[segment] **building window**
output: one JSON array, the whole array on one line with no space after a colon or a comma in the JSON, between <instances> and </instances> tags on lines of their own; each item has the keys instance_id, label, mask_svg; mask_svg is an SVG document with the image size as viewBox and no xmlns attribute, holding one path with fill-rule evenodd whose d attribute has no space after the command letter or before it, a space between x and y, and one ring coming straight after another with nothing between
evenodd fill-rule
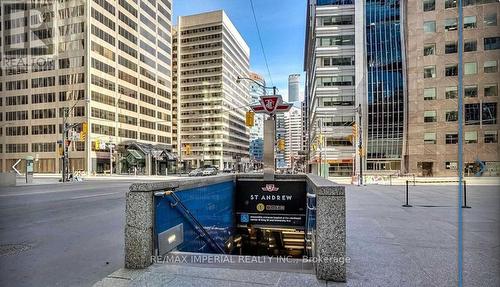
<instances>
[{"instance_id":1,"label":"building window","mask_svg":"<svg viewBox=\"0 0 500 287\"><path fill-rule=\"evenodd\" d=\"M436 144L436 133L434 132L430 132L428 133L424 133L424 144Z\"/></svg>"},{"instance_id":2,"label":"building window","mask_svg":"<svg viewBox=\"0 0 500 287\"><path fill-rule=\"evenodd\" d=\"M464 29L470 29L475 28L477 27L476 20L476 16L465 16L464 19Z\"/></svg>"},{"instance_id":3,"label":"building window","mask_svg":"<svg viewBox=\"0 0 500 287\"><path fill-rule=\"evenodd\" d=\"M458 120L458 112L456 111L447 111L445 115L447 123L448 122L454 122Z\"/></svg>"},{"instance_id":4,"label":"building window","mask_svg":"<svg viewBox=\"0 0 500 287\"><path fill-rule=\"evenodd\" d=\"M323 26L342 25L353 25L354 23L354 15L339 15L337 16L320 17L320 19L319 23Z\"/></svg>"},{"instance_id":5,"label":"building window","mask_svg":"<svg viewBox=\"0 0 500 287\"><path fill-rule=\"evenodd\" d=\"M436 97L436 89L434 88L425 88L424 91L424 100L434 100Z\"/></svg>"},{"instance_id":6,"label":"building window","mask_svg":"<svg viewBox=\"0 0 500 287\"><path fill-rule=\"evenodd\" d=\"M477 41L475 40L466 40L464 43L464 52L470 52L477 51Z\"/></svg>"},{"instance_id":7,"label":"building window","mask_svg":"<svg viewBox=\"0 0 500 287\"><path fill-rule=\"evenodd\" d=\"M466 144L478 143L477 142L478 138L477 133L477 131L471 131L469 132L465 132L464 139Z\"/></svg>"},{"instance_id":8,"label":"building window","mask_svg":"<svg viewBox=\"0 0 500 287\"><path fill-rule=\"evenodd\" d=\"M485 131L484 134L484 143L497 143L498 141L498 135L497 131Z\"/></svg>"},{"instance_id":9,"label":"building window","mask_svg":"<svg viewBox=\"0 0 500 287\"><path fill-rule=\"evenodd\" d=\"M477 74L477 64L476 62L472 62L470 63L465 63L464 66L464 74L466 75L470 75Z\"/></svg>"},{"instance_id":10,"label":"building window","mask_svg":"<svg viewBox=\"0 0 500 287\"><path fill-rule=\"evenodd\" d=\"M5 147L5 153L19 153L28 152L28 144L26 143L24 144L6 144Z\"/></svg>"},{"instance_id":11,"label":"building window","mask_svg":"<svg viewBox=\"0 0 500 287\"><path fill-rule=\"evenodd\" d=\"M458 74L458 65L454 64L455 65L449 65L445 67L445 76L457 76Z\"/></svg>"},{"instance_id":12,"label":"building window","mask_svg":"<svg viewBox=\"0 0 500 287\"><path fill-rule=\"evenodd\" d=\"M500 37L492 37L488 38L484 38L484 50L493 50L500 49Z\"/></svg>"},{"instance_id":13,"label":"building window","mask_svg":"<svg viewBox=\"0 0 500 287\"><path fill-rule=\"evenodd\" d=\"M435 78L436 76L436 67L434 66L427 66L425 67L424 68L424 78Z\"/></svg>"},{"instance_id":14,"label":"building window","mask_svg":"<svg viewBox=\"0 0 500 287\"><path fill-rule=\"evenodd\" d=\"M484 26L497 26L497 15L496 13L492 13L484 16Z\"/></svg>"},{"instance_id":15,"label":"building window","mask_svg":"<svg viewBox=\"0 0 500 287\"><path fill-rule=\"evenodd\" d=\"M423 11L425 12L430 11L434 11L435 9L435 0L423 0Z\"/></svg>"},{"instance_id":16,"label":"building window","mask_svg":"<svg viewBox=\"0 0 500 287\"><path fill-rule=\"evenodd\" d=\"M457 170L458 165L457 162L453 161L448 161L450 162L445 162L445 168L448 170Z\"/></svg>"},{"instance_id":17,"label":"building window","mask_svg":"<svg viewBox=\"0 0 500 287\"><path fill-rule=\"evenodd\" d=\"M472 85L470 86L465 86L464 89L464 97L469 98L473 98L478 96L478 89L476 85Z\"/></svg>"},{"instance_id":18,"label":"building window","mask_svg":"<svg viewBox=\"0 0 500 287\"><path fill-rule=\"evenodd\" d=\"M451 8L455 8L457 5L457 0L445 0L445 9Z\"/></svg>"},{"instance_id":19,"label":"building window","mask_svg":"<svg viewBox=\"0 0 500 287\"><path fill-rule=\"evenodd\" d=\"M424 45L424 56L434 55L435 53L435 44L428 44Z\"/></svg>"},{"instance_id":20,"label":"building window","mask_svg":"<svg viewBox=\"0 0 500 287\"><path fill-rule=\"evenodd\" d=\"M436 25L435 21L425 21L423 26L425 34L426 33L432 33L436 32Z\"/></svg>"},{"instance_id":21,"label":"building window","mask_svg":"<svg viewBox=\"0 0 500 287\"><path fill-rule=\"evenodd\" d=\"M436 111L425 111L424 114L424 122L428 123L431 122L436 122Z\"/></svg>"},{"instance_id":22,"label":"building window","mask_svg":"<svg viewBox=\"0 0 500 287\"><path fill-rule=\"evenodd\" d=\"M457 30L457 18L452 18L448 19L445 19L444 21L444 25L445 31L452 31Z\"/></svg>"},{"instance_id":23,"label":"building window","mask_svg":"<svg viewBox=\"0 0 500 287\"><path fill-rule=\"evenodd\" d=\"M489 84L484 86L484 95L485 97L498 96L498 88L497 84Z\"/></svg>"},{"instance_id":24,"label":"building window","mask_svg":"<svg viewBox=\"0 0 500 287\"><path fill-rule=\"evenodd\" d=\"M445 98L448 99L453 99L457 98L458 94L458 90L457 87L446 87L445 92Z\"/></svg>"},{"instance_id":25,"label":"building window","mask_svg":"<svg viewBox=\"0 0 500 287\"><path fill-rule=\"evenodd\" d=\"M325 47L325 46L350 45L354 45L354 35L337 35L339 36L323 37L319 37L320 45L320 46Z\"/></svg>"},{"instance_id":26,"label":"building window","mask_svg":"<svg viewBox=\"0 0 500 287\"><path fill-rule=\"evenodd\" d=\"M491 61L485 61L484 64L484 73L494 73L498 72L497 63L497 61L493 60Z\"/></svg>"},{"instance_id":27,"label":"building window","mask_svg":"<svg viewBox=\"0 0 500 287\"><path fill-rule=\"evenodd\" d=\"M445 143L448 144L457 144L458 142L458 134L456 133L447 133L445 136Z\"/></svg>"},{"instance_id":28,"label":"building window","mask_svg":"<svg viewBox=\"0 0 500 287\"><path fill-rule=\"evenodd\" d=\"M457 53L458 49L458 47L457 42L447 42L445 45L445 54L450 54Z\"/></svg>"},{"instance_id":29,"label":"building window","mask_svg":"<svg viewBox=\"0 0 500 287\"><path fill-rule=\"evenodd\" d=\"M497 115L497 103L483 103L482 106L482 124L485 125L495 124L497 123L496 119Z\"/></svg>"},{"instance_id":30,"label":"building window","mask_svg":"<svg viewBox=\"0 0 500 287\"><path fill-rule=\"evenodd\" d=\"M465 104L465 125L479 125L480 121L480 104L478 103L474 103L472 104Z\"/></svg>"}]
</instances>

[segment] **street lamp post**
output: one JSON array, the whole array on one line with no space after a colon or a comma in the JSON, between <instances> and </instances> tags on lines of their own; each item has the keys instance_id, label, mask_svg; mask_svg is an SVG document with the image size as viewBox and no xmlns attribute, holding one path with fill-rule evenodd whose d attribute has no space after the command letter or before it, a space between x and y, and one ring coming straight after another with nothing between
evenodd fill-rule
<instances>
[{"instance_id":1,"label":"street lamp post","mask_svg":"<svg viewBox=\"0 0 500 287\"><path fill-rule=\"evenodd\" d=\"M67 180L68 166L68 162L69 158L68 155L68 151L66 143L68 136L68 131L76 126L80 125L82 123L74 123L70 125L67 123L70 113L75 109L76 105L80 102L80 99L77 99L76 101L70 108L66 107L63 108L62 123L62 145L63 149L62 168L62 182L66 182ZM86 102L90 101L87 97Z\"/></svg>"},{"instance_id":2,"label":"street lamp post","mask_svg":"<svg viewBox=\"0 0 500 287\"><path fill-rule=\"evenodd\" d=\"M238 76L236 80L237 83L241 82L241 80L248 80L254 83L260 87L264 89L264 95L260 98L269 97L273 97L273 100L268 99L269 103L271 109L266 112L270 115L264 122L264 149L263 162L264 180L274 180L274 174L276 166L274 153L275 141L275 128L276 130L275 113L277 107L281 102L281 98L276 93L277 89L275 86L271 87L267 87L255 80L251 78ZM273 89L273 96L266 96L266 89ZM263 105L264 100L262 100L262 106L257 106L261 108L260 112L265 112L267 108ZM289 106L284 106L287 107L289 110ZM255 111L254 107L251 108Z\"/></svg>"},{"instance_id":3,"label":"street lamp post","mask_svg":"<svg viewBox=\"0 0 500 287\"><path fill-rule=\"evenodd\" d=\"M360 173L359 182L360 185L363 185L363 151L362 132L362 114L361 105L360 103L356 109L355 107L355 110L358 114L359 123L358 124L358 130L359 128L358 135L359 136L358 143L358 148L359 158L359 162L360 170L359 168Z\"/></svg>"}]
</instances>

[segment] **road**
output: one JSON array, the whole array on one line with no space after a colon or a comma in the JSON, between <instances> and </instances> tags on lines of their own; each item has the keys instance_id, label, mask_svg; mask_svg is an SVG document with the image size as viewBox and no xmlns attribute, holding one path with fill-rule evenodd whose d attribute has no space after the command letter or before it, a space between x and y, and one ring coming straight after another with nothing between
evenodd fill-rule
<instances>
[{"instance_id":1,"label":"road","mask_svg":"<svg viewBox=\"0 0 500 287\"><path fill-rule=\"evenodd\" d=\"M47 184L36 186L21 186L10 188L0 188L0 286L89 286L119 268L123 267L124 249L124 226L125 194L131 182L109 181L86 181L63 184Z\"/></svg>"}]
</instances>

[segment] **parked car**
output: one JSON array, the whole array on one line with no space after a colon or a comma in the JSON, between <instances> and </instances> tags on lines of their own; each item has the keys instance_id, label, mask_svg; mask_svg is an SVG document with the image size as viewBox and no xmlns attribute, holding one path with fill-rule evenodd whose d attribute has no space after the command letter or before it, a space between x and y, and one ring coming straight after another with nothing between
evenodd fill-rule
<instances>
[{"instance_id":1,"label":"parked car","mask_svg":"<svg viewBox=\"0 0 500 287\"><path fill-rule=\"evenodd\" d=\"M233 171L233 169L231 168L224 168L223 171L223 173L232 173Z\"/></svg>"},{"instance_id":2,"label":"parked car","mask_svg":"<svg viewBox=\"0 0 500 287\"><path fill-rule=\"evenodd\" d=\"M211 167L203 169L202 175L205 176L216 175L218 174L218 170L216 168Z\"/></svg>"},{"instance_id":3,"label":"parked car","mask_svg":"<svg viewBox=\"0 0 500 287\"><path fill-rule=\"evenodd\" d=\"M203 169L199 168L197 169L195 169L190 172L189 172L188 176L202 176L203 174Z\"/></svg>"}]
</instances>

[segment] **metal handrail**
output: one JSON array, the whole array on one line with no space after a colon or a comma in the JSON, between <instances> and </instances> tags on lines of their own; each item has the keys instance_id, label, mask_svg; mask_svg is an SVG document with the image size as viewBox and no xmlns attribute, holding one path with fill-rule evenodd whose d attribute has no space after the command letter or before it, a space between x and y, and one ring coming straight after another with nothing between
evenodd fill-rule
<instances>
[{"instance_id":1,"label":"metal handrail","mask_svg":"<svg viewBox=\"0 0 500 287\"><path fill-rule=\"evenodd\" d=\"M189 210L182 202L173 190L167 190L163 195L170 195L176 202L171 203L171 207L179 207L183 211L186 218L190 219L191 223L194 225L195 229L200 236L215 250L222 254L226 254L225 250L216 242L203 226L194 216ZM159 195L156 192L155 195Z\"/></svg>"}]
</instances>

